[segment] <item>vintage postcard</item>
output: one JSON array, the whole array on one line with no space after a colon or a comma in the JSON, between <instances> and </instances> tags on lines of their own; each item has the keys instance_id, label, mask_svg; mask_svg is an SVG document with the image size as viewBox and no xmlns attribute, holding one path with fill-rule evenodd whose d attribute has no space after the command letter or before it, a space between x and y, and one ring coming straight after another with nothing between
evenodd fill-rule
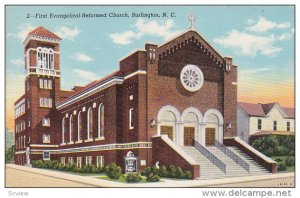
<instances>
[{"instance_id":1,"label":"vintage postcard","mask_svg":"<svg viewBox=\"0 0 300 198\"><path fill-rule=\"evenodd\" d=\"M122 5L5 5L5 49L6 103L5 188L34 187L176 187L221 188L225 187L238 188L250 187L263 188L295 188L295 5L271 6L213 5L147 5L126 6ZM280 190L273 196L288 196L289 190Z\"/></svg>"}]
</instances>

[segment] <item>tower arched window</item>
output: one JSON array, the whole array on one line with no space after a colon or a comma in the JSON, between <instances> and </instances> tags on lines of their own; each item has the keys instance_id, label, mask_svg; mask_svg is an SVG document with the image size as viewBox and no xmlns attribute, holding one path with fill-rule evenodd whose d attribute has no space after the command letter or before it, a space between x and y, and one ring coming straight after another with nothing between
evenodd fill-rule
<instances>
[{"instance_id":1,"label":"tower arched window","mask_svg":"<svg viewBox=\"0 0 300 198\"><path fill-rule=\"evenodd\" d=\"M63 118L62 121L62 143L65 143L65 118Z\"/></svg>"},{"instance_id":2,"label":"tower arched window","mask_svg":"<svg viewBox=\"0 0 300 198\"><path fill-rule=\"evenodd\" d=\"M78 114L78 132L77 130L78 135L77 133L78 137L77 136L79 142L79 140L82 140L82 123L81 110Z\"/></svg>"},{"instance_id":3,"label":"tower arched window","mask_svg":"<svg viewBox=\"0 0 300 198\"><path fill-rule=\"evenodd\" d=\"M102 104L100 104L98 110L98 138L103 137L104 137L104 105Z\"/></svg>"},{"instance_id":4,"label":"tower arched window","mask_svg":"<svg viewBox=\"0 0 300 198\"><path fill-rule=\"evenodd\" d=\"M73 140L73 132L74 124L73 115L70 115L69 126L69 142L72 142Z\"/></svg>"},{"instance_id":5,"label":"tower arched window","mask_svg":"<svg viewBox=\"0 0 300 198\"><path fill-rule=\"evenodd\" d=\"M87 127L88 125L87 130L87 139L92 139L93 129L93 111L91 107L88 109L87 122Z\"/></svg>"},{"instance_id":6,"label":"tower arched window","mask_svg":"<svg viewBox=\"0 0 300 198\"><path fill-rule=\"evenodd\" d=\"M39 47L37 49L37 68L50 69L54 69L54 53L53 49L49 48L45 48Z\"/></svg>"}]
</instances>

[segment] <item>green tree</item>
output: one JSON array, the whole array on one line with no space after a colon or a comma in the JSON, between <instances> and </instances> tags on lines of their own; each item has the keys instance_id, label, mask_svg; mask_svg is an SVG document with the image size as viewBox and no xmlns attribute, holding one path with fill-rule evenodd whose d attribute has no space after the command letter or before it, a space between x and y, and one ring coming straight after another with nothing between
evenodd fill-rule
<instances>
[{"instance_id":1,"label":"green tree","mask_svg":"<svg viewBox=\"0 0 300 198\"><path fill-rule=\"evenodd\" d=\"M5 163L9 163L13 161L14 161L14 154L15 152L14 147L9 147L11 148L7 148L5 151Z\"/></svg>"}]
</instances>

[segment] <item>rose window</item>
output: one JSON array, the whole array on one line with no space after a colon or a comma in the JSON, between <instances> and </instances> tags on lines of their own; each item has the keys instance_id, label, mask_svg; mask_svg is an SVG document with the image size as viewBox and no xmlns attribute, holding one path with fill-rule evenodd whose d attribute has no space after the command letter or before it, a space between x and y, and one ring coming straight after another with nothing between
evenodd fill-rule
<instances>
[{"instance_id":1,"label":"rose window","mask_svg":"<svg viewBox=\"0 0 300 198\"><path fill-rule=\"evenodd\" d=\"M199 67L198 67L194 65L186 65L182 70L180 75L180 79L182 84L185 89L191 92L193 92L197 91L202 87L204 80L203 74Z\"/></svg>"}]
</instances>

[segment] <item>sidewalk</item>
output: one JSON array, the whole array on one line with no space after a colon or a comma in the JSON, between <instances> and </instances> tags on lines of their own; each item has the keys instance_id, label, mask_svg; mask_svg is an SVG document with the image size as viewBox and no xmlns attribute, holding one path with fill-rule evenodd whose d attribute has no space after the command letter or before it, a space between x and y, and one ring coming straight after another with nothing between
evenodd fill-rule
<instances>
[{"instance_id":1,"label":"sidewalk","mask_svg":"<svg viewBox=\"0 0 300 198\"><path fill-rule=\"evenodd\" d=\"M240 187L242 183L255 182L263 182L258 186L263 187L265 182L270 181L278 180L278 182L282 181L283 179L287 179L291 178L294 184L294 173L283 173L263 175L256 176L240 177L219 179L209 180L176 180L162 179L161 182L151 183L144 183L130 184L117 182L98 179L86 176L81 176L68 173L64 173L48 170L28 167L11 164L7 164L6 168L14 169L27 172L60 179L68 181L71 181L87 185L94 187L210 187L219 186L226 187L227 184L233 188L235 183ZM272 187L278 187L277 185ZM264 187L269 187L268 185Z\"/></svg>"}]
</instances>

